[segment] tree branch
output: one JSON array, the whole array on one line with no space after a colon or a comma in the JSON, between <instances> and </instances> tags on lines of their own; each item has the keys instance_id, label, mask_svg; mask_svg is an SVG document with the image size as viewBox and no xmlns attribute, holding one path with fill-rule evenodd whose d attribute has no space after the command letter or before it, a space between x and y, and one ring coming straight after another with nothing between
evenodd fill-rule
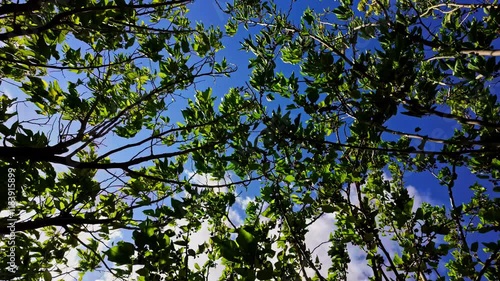
<instances>
[{"instance_id":1,"label":"tree branch","mask_svg":"<svg viewBox=\"0 0 500 281\"><path fill-rule=\"evenodd\" d=\"M5 4L0 6L0 15L4 15L12 13L17 13L30 12L30 13L40 9L43 2L43 0L29 0L25 2L27 3L15 4Z\"/></svg>"},{"instance_id":2,"label":"tree branch","mask_svg":"<svg viewBox=\"0 0 500 281\"><path fill-rule=\"evenodd\" d=\"M349 148L353 149L374 151L399 153L406 154L420 154L439 155L452 156L469 154L484 153L492 152L497 153L497 150L491 149L466 150L456 151L458 152L438 151L415 150L409 149L404 150L402 149L389 148L377 147L369 147L357 145L338 142L334 142L325 140L318 140L307 138L302 138L298 137L300 138L295 138L295 140L304 141L327 144L333 147L337 147Z\"/></svg>"},{"instance_id":3,"label":"tree branch","mask_svg":"<svg viewBox=\"0 0 500 281\"><path fill-rule=\"evenodd\" d=\"M4 61L14 63L35 67L39 67L51 69L64 70L89 70L102 68L109 67L117 65L122 65L141 58L147 57L143 55L140 55L136 57L131 57L125 60L121 61L114 62L106 64L93 65L73 66L50 65L41 63L25 61L4 57L0 57L0 61Z\"/></svg>"},{"instance_id":4,"label":"tree branch","mask_svg":"<svg viewBox=\"0 0 500 281\"><path fill-rule=\"evenodd\" d=\"M116 220L116 218L100 219L88 219L76 217L68 217L58 216L58 217L39 219L33 221L21 222L15 224L15 232L33 230L49 226L60 226L94 224L106 224L112 222ZM1 225L0 228L0 235L9 234L11 231L7 226Z\"/></svg>"},{"instance_id":5,"label":"tree branch","mask_svg":"<svg viewBox=\"0 0 500 281\"><path fill-rule=\"evenodd\" d=\"M493 261L497 260L496 264L498 267L498 259L497 261L500 252L500 248L497 248L487 259L484 263L484 265L483 267L478 274L477 279L476 277L475 281L479 281L482 280L483 275L487 272L486 271L490 266Z\"/></svg>"},{"instance_id":6,"label":"tree branch","mask_svg":"<svg viewBox=\"0 0 500 281\"><path fill-rule=\"evenodd\" d=\"M191 0L172 0L171 2L165 3L140 4L136 5L128 5L120 6L116 5L104 6L98 6L81 8L63 12L56 15L49 21L44 25L38 27L25 29L26 30L15 30L10 32L0 33L0 39L1 41L20 36L25 35L39 34L43 32L53 28L59 25L64 23L64 19L74 15L91 12L97 12L99 11L133 9L154 8L173 5L180 4L187 4Z\"/></svg>"},{"instance_id":7,"label":"tree branch","mask_svg":"<svg viewBox=\"0 0 500 281\"><path fill-rule=\"evenodd\" d=\"M126 169L134 165L141 164L141 163L157 159L168 158L190 153L193 152L204 149L213 148L214 145L222 143L220 142L216 142L214 143L208 143L202 146L185 149L174 152L155 154L151 154L147 156L139 157L133 159L129 161L123 162L100 163L96 161L90 162L81 162L75 161L68 157L58 156L54 156L43 160L48 162L60 164L75 168L86 169Z\"/></svg>"}]
</instances>

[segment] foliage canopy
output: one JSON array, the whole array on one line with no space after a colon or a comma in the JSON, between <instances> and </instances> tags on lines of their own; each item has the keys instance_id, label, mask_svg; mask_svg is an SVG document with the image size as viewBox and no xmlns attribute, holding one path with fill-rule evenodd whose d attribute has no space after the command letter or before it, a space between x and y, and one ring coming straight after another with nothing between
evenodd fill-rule
<instances>
[{"instance_id":1,"label":"foliage canopy","mask_svg":"<svg viewBox=\"0 0 500 281\"><path fill-rule=\"evenodd\" d=\"M119 280L214 280L285 280L498 280L500 213L500 123L498 42L500 6L489 2L461 4L452 1L368 0L324 3L237 0L218 5L228 18L224 28L190 22L188 1L140 0L45 1L30 0L22 2L4 1L0 6L0 79L4 93L0 98L0 159L2 187L0 225L1 278L9 280L53 280L92 279L99 271ZM248 81L237 81L218 102L212 88L200 89L207 77L230 76L237 68L219 54L226 40L239 40L243 51L253 53L248 66L252 70ZM407 185L408 177L434 178L435 193L447 198L447 203L419 202ZM354 276L350 271L360 257L363 276ZM236 205L245 206L245 219L235 220ZM322 242L314 239L318 229L329 234ZM244 194L258 195L243 205ZM17 218L14 235L11 231L11 217Z\"/></svg>"}]
</instances>

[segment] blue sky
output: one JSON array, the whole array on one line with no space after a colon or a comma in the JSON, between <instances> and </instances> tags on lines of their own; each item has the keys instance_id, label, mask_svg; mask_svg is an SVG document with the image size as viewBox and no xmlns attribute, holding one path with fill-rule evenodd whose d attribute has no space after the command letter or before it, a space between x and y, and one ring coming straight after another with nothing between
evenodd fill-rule
<instances>
[{"instance_id":1,"label":"blue sky","mask_svg":"<svg viewBox=\"0 0 500 281\"><path fill-rule=\"evenodd\" d=\"M455 128L460 130L460 126L452 120L434 117L415 118L407 116L400 116L392 119L385 124L390 128L408 132L412 132L416 126L422 129L421 134L431 137L445 139L453 136ZM433 204L446 206L447 210L450 210L450 205L447 188L439 184L439 182L434 176L429 173L413 173L409 172L405 174L405 183L411 191L410 194L417 197L416 201L422 200L431 202ZM238 53L238 57L232 56L233 51L239 48L237 41L242 41L248 34L240 27L237 37L228 39L224 44L227 49L220 53L228 57L228 61L236 64L239 68L238 73L231 78L231 85L238 84L240 77L246 78L249 72L246 68L247 61L249 57ZM465 168L457 168L458 176L454 190L454 194L457 204L468 201L473 194L468 187L477 182L483 184L491 189L491 183L477 178L473 175ZM292 18L296 18L300 17L305 8L309 6L314 9L319 9L332 4L331 8L334 8L337 2L327 1L296 1L294 8ZM217 12L211 13L207 11L210 5L204 6L205 7L193 5L193 18L207 18L207 22L212 22L216 24L223 23L223 15ZM297 70L291 66L285 64L278 64L277 69L286 73ZM379 47L376 40L365 41L365 48L373 50ZM489 84L493 94L498 96L500 92L500 84ZM427 143L426 148L429 150L440 150L440 145L432 143ZM499 238L494 233L480 238L487 240L494 240ZM475 234L468 237L468 243L474 242L478 238ZM283 100L277 99L270 108L276 107ZM493 47L500 47L498 39ZM279 3L288 3L288 1L276 1ZM248 194L250 197L255 195L253 192ZM280 104L283 109L286 104ZM471 3L471 1L466 1L463 3ZM216 89L223 86L219 84Z\"/></svg>"},{"instance_id":2,"label":"blue sky","mask_svg":"<svg viewBox=\"0 0 500 281\"><path fill-rule=\"evenodd\" d=\"M248 60L254 55L242 52L240 42L251 34L240 27L236 37L222 39L225 49L218 53L218 58L227 57L229 63L235 64L239 70L228 78L218 78L214 80L205 77L204 82L197 84L198 89L202 90L207 87L213 87L213 94L220 98L225 94L230 87L244 86L251 71L248 67ZM410 187L412 194L420 200L430 200L435 204L449 206L447 190L431 175L427 173L417 174L408 173L405 177L406 185ZM418 119L407 117L392 119L388 124L393 128L397 128L411 132L415 126L422 127L422 132L431 137L445 138L453 135L453 130L458 127L454 122L437 118L430 118ZM226 17L213 2L203 3L198 1L188 6L191 10L190 15L191 20L203 22L206 26L211 25L223 26L226 21ZM465 170L461 168L457 182L457 189L461 191L456 193L457 201L461 202L468 199L471 194L467 188L476 181L475 177ZM311 246L316 242L324 241L328 236L324 236L333 226L333 221L331 217L327 217L319 221L323 226L319 224L313 225L315 236L308 236ZM332 1L299 1L294 8L292 16L298 19L301 15L305 7L309 5L316 9L329 5ZM243 201L258 195L258 187L258 182L246 192L242 193L239 203L237 203L234 216L240 219L244 218L244 213L241 207ZM279 62L277 68L286 73L297 71L296 67ZM1 87L3 91L8 91L11 96L23 96L13 88L4 83ZM284 109L284 99L277 99L268 105L270 109L275 108L279 105ZM110 149L123 143L123 140L109 138L108 143L114 143L105 150ZM94 280L102 277L97 273L87 275L86 280ZM19 112L25 118L31 118L29 109ZM117 160L124 161L133 154L121 154ZM180 120L180 111L170 116L173 121ZM366 48L376 48L376 42L366 42ZM185 91L185 97L194 98L194 91ZM121 237L126 240L130 239L130 233L120 233ZM202 230L199 238L207 238L208 233ZM494 85L496 96L500 91L499 85ZM362 272L357 272L352 272L362 277ZM278 3L290 3L287 1L278 1ZM356 266L363 267L362 262ZM188 170L186 175L194 171ZM320 247L320 252L324 250Z\"/></svg>"}]
</instances>

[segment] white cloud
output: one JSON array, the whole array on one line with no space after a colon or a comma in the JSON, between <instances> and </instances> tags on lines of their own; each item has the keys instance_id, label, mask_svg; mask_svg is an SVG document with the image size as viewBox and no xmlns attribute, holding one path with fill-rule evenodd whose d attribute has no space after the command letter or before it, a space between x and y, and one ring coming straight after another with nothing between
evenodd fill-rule
<instances>
[{"instance_id":1,"label":"white cloud","mask_svg":"<svg viewBox=\"0 0 500 281\"><path fill-rule=\"evenodd\" d=\"M63 267L59 266L58 267L63 269L63 272L69 272L75 268L79 266L80 257L78 257L78 252L77 248L74 248L69 251L66 256L67 260L67 267ZM103 241L103 243L99 242L97 251L100 252L105 250L114 242L122 238L122 232L119 230L110 231L109 240ZM99 225L87 225L83 227L89 232L80 233L77 237L85 243L88 243L91 238L93 237L91 233L96 231L99 229ZM73 281L77 279L69 274L62 280L67 281ZM86 250L87 249L83 246L78 247L78 248ZM112 274L108 272L107 274L114 278ZM62 231L62 228L58 227L58 231ZM108 280L114 280L112 279L105 279ZM107 264L110 265L109 261Z\"/></svg>"},{"instance_id":2,"label":"white cloud","mask_svg":"<svg viewBox=\"0 0 500 281\"><path fill-rule=\"evenodd\" d=\"M308 227L308 231L305 237L305 241L306 245L312 253L313 262L317 256L322 265L320 272L326 277L328 269L331 265L331 260L328 254L328 251L331 244L329 241L330 235L335 229L335 216L332 214L324 214L318 219ZM314 271L308 267L307 272L308 276L314 276Z\"/></svg>"},{"instance_id":3,"label":"white cloud","mask_svg":"<svg viewBox=\"0 0 500 281\"><path fill-rule=\"evenodd\" d=\"M3 94L9 98L10 99L16 98L10 93L11 92L7 89L6 88L3 92ZM10 106L7 110L6 113L14 113L16 112L15 103L14 101L14 105Z\"/></svg>"},{"instance_id":4,"label":"white cloud","mask_svg":"<svg viewBox=\"0 0 500 281\"><path fill-rule=\"evenodd\" d=\"M204 243L208 243L211 236L209 228L209 223L206 221L202 223L200 230L190 235L189 248L196 250L201 245ZM209 281L213 281L218 280L224 270L224 266L218 260L215 267L210 269L208 279ZM208 254L202 254L198 256L189 259L188 263L190 268L194 269L194 264L196 263L202 267L208 260Z\"/></svg>"},{"instance_id":5,"label":"white cloud","mask_svg":"<svg viewBox=\"0 0 500 281\"><path fill-rule=\"evenodd\" d=\"M243 198L239 196L236 199L236 203L240 206L242 210L246 210L247 207L249 203L255 201L255 197L251 197L247 196L244 198Z\"/></svg>"},{"instance_id":6,"label":"white cloud","mask_svg":"<svg viewBox=\"0 0 500 281\"><path fill-rule=\"evenodd\" d=\"M225 174L224 178L220 179L216 179L212 176L208 174L202 173L198 173L191 171L185 171L191 183L207 186L205 187L199 187L200 190L207 188L210 188L217 192L227 192L228 188L226 187L232 183L230 174L228 173Z\"/></svg>"},{"instance_id":7,"label":"white cloud","mask_svg":"<svg viewBox=\"0 0 500 281\"><path fill-rule=\"evenodd\" d=\"M103 273L102 273L99 278L100 279L96 279L96 281L122 281L123 279L116 278L113 274L108 271ZM145 266L141 265L133 265L132 268L132 272L128 277L126 280L132 281L133 280L137 280L137 279L139 275L135 272ZM113 268L118 268L125 269L128 267L125 265L121 265L123 266L116 266Z\"/></svg>"},{"instance_id":8,"label":"white cloud","mask_svg":"<svg viewBox=\"0 0 500 281\"><path fill-rule=\"evenodd\" d=\"M415 186L411 185L407 185L406 188L410 197L414 199L414 202L412 210L414 213L424 202L429 203L434 205L438 203L427 193L421 193L423 192L415 187ZM392 177L389 175L385 173L384 172L382 176L384 180L391 181Z\"/></svg>"},{"instance_id":9,"label":"white cloud","mask_svg":"<svg viewBox=\"0 0 500 281\"><path fill-rule=\"evenodd\" d=\"M414 200L414 204L412 210L415 212L424 202L432 204L436 204L435 200L430 196L426 193L422 194L418 189L411 185L410 184L407 188L409 194Z\"/></svg>"},{"instance_id":10,"label":"white cloud","mask_svg":"<svg viewBox=\"0 0 500 281\"><path fill-rule=\"evenodd\" d=\"M71 281L78 280L77 274L72 271L79 266L80 257L79 259L78 254L77 248L72 249L66 253L65 257L67 260L67 264L56 264L49 270L54 277L57 276L56 280ZM115 241L122 237L121 231L115 230L110 232L110 239L101 244L99 241L98 251L104 250L110 245L112 241ZM97 231L99 227L98 225L86 225L85 227L89 232L85 232L79 233L77 237L84 242L88 242L89 239L92 238L92 232ZM40 235L39 242L43 243L50 239L54 237L48 236L46 232L40 229L39 231ZM20 221L22 221L31 218L32 215L34 215L34 211L29 213L22 213L20 216ZM64 233L64 229L61 227L56 227L56 235ZM57 267L62 272L60 273L55 271ZM78 248L85 249L83 245ZM34 236L32 236L35 240Z\"/></svg>"},{"instance_id":11,"label":"white cloud","mask_svg":"<svg viewBox=\"0 0 500 281\"><path fill-rule=\"evenodd\" d=\"M238 226L242 224L243 222L243 220L239 213L235 210L233 209L235 208L230 208L228 212L228 217L231 222L236 226Z\"/></svg>"},{"instance_id":12,"label":"white cloud","mask_svg":"<svg viewBox=\"0 0 500 281\"><path fill-rule=\"evenodd\" d=\"M314 260L317 256L322 265L320 272L323 276L327 276L328 269L331 265L331 261L328 252L331 242L328 241L330 235L335 229L335 216L332 214L322 216L316 221L308 227L308 232L305 237L306 246L312 251L312 256ZM363 250L356 246L349 244L347 248L351 261L348 265L347 280L367 280L373 273L366 260L366 254ZM410 196L414 199L413 212L424 202L433 203L432 198L426 194L422 194L413 186L410 185L406 187ZM397 241L391 240L391 236L379 237L392 258L395 254L400 252L400 248ZM352 204L359 206L359 202L355 186L351 184L351 191L349 195ZM311 269L307 269L307 274L312 277L315 272ZM390 177L384 174L384 180L391 180Z\"/></svg>"},{"instance_id":13,"label":"white cloud","mask_svg":"<svg viewBox=\"0 0 500 281\"><path fill-rule=\"evenodd\" d=\"M347 280L367 280L370 275L371 271L370 267L367 264L366 257L366 253L358 247L350 244L346 246L351 260L348 265L347 276Z\"/></svg>"},{"instance_id":14,"label":"white cloud","mask_svg":"<svg viewBox=\"0 0 500 281\"><path fill-rule=\"evenodd\" d=\"M308 227L308 232L305 237L305 242L308 249L312 251L313 261L317 256L322 265L320 271L323 276L327 276L328 268L332 265L328 252L331 243L329 240L330 235L335 229L335 216L332 214L325 214L318 219ZM353 245L349 244L347 247L351 261L348 266L348 280L366 280L373 274L367 263L364 251ZM237 227L242 224L244 219L236 209L235 207L241 208L243 211L255 198L247 196L235 198L237 205L229 209L228 216ZM189 247L196 250L200 244L209 241L210 237L209 222L204 222L200 230L191 234L190 239ZM208 175L186 172L193 183L204 184L209 186L226 184L230 183L230 177L228 176L221 180L216 180ZM432 202L431 198L426 194L422 194L413 186L406 186L410 196L414 198L414 211L424 202ZM216 261L216 267L210 269L209 280L217 280L222 274L224 267L220 261ZM400 249L395 241L390 240L390 237L381 237L392 257ZM68 271L78 265L78 258L76 249L72 249L67 255L68 261ZM208 261L208 257L205 253L195 258L189 259L189 267L193 269L196 262L201 266ZM110 234L110 239L106 244L123 239L121 231L116 231ZM110 272L102 274L100 281L105 281L116 280ZM354 204L358 204L357 194L353 191L349 196ZM82 241L86 241L91 236L87 232L78 236ZM277 228L270 231L269 236L279 235L279 231ZM308 267L307 273L310 277L314 275L314 271ZM68 274L64 281L75 280ZM105 249L106 245L102 244L99 247L99 252ZM275 242L272 246L273 250L278 251L277 245ZM227 188L217 188L221 192L227 192ZM384 175L385 180L390 180L390 176ZM24 213L23 217L27 219L30 215ZM89 226L90 230L98 226ZM42 235L42 239L47 239L46 235ZM5 214L2 210L0 217ZM276 261L276 256L271 261ZM267 221L266 217L261 219ZM183 221L178 223L182 225ZM134 267L134 271L138 269Z\"/></svg>"},{"instance_id":15,"label":"white cloud","mask_svg":"<svg viewBox=\"0 0 500 281\"><path fill-rule=\"evenodd\" d=\"M328 253L331 243L329 240L331 234L335 229L335 218L334 214L325 214L318 219L308 227L308 232L305 237L305 242L308 249L312 251L312 256L315 261L317 256L322 265L320 272L323 276L328 276L328 269L331 265L331 260ZM347 248L351 261L348 265L347 280L367 280L372 274L372 270L368 265L366 259L366 254L363 250L356 246L349 244ZM408 186L407 188L410 196L414 198L414 211L424 202L431 202L430 196L420 194L418 190L413 186ZM392 257L399 251L399 247L396 241L391 240L389 236L381 237L382 241ZM241 209L245 210L248 204L255 199L248 196L236 198L236 202ZM358 196L354 186L351 186L350 199L352 204L359 206ZM238 213L231 209L229 215L232 221L237 225L239 220L243 220ZM208 184L213 185L215 181L207 181L205 176L203 181L195 175L196 180L201 184ZM279 235L279 229L275 228L268 233L269 237ZM203 237L204 232L202 231L191 238L198 240ZM306 271L309 277L314 275L314 270L309 267ZM220 268L216 270L219 277L224 267L219 264ZM195 261L206 261L206 256L201 256ZM273 243L272 249L278 252L277 243ZM391 180L391 177L384 174L383 177L386 180ZM262 217L263 222L269 220ZM276 256L270 261L275 262ZM194 173L189 174L194 176Z\"/></svg>"}]
</instances>

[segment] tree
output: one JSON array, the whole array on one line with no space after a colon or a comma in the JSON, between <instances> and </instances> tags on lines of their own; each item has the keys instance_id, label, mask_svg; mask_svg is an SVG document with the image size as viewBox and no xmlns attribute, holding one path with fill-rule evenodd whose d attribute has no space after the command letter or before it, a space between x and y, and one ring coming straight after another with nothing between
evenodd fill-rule
<instances>
[{"instance_id":1,"label":"tree","mask_svg":"<svg viewBox=\"0 0 500 281\"><path fill-rule=\"evenodd\" d=\"M31 1L1 4L0 62L2 84L22 91L26 101L2 95L0 155L3 185L1 207L22 218L15 224L15 241L8 214L0 220L1 262L15 261L2 267L2 279L25 280L51 280L106 271L121 280L207 280L214 268L224 268L220 280L346 280L355 254L362 257L371 280L497 280L500 248L498 237L500 158L498 154L499 121L497 41L500 6L487 3L461 4L439 1L342 1L330 7L317 3L303 10L300 1L284 6L269 1L237 1L220 5L229 18L224 32L238 38L240 25L250 30L241 47L255 55L249 63L252 73L246 86L231 88L217 104L211 89L196 90L201 77L230 75L236 69L224 59L216 60L216 52L223 48L223 33L218 27L193 26L187 16L186 1ZM406 187L407 175L434 176L451 203L442 205L425 202L419 205ZM247 205L244 221L237 223L230 216L240 191L258 189L260 194ZM333 234L313 246L308 239L318 222ZM26 104L32 112L26 118L12 111ZM192 236L204 228L211 238L199 242ZM446 137L432 135L433 128L447 125ZM66 256L77 249L79 264L72 264ZM183 102L182 96L195 89L195 99ZM214 180L195 181L201 174L209 175ZM464 178L476 179L469 187L464 185ZM68 167L57 173L53 164ZM111 238L120 229L123 239Z\"/></svg>"},{"instance_id":2,"label":"tree","mask_svg":"<svg viewBox=\"0 0 500 281\"><path fill-rule=\"evenodd\" d=\"M199 204L196 194L201 184L190 184L185 173L186 163L195 163L200 172L204 169L203 155L216 155L232 144L231 139L244 139L251 120L244 121L240 116L253 110L253 100L241 97L237 89L233 89L216 109L211 89L196 91L195 99L184 98L187 92L190 97L202 77L226 76L236 69L223 59L216 61L215 53L223 47L220 41L222 34L219 28L192 24L186 16L188 1L54 1L31 0L23 2L3 1L0 7L2 29L0 33L0 76L5 92L1 97L1 132L0 163L2 170L2 195L0 205L3 212L0 224L2 268L0 272L1 279L30 280L77 277L101 268L118 277L128 277L132 272L132 263L148 265L137 274L148 280L157 280L161 273L176 281L189 272L183 261L188 250L184 236L177 239L173 235L187 233L200 226L199 216L185 213ZM121 241L116 244L105 243L117 229L127 231L136 242ZM185 222L181 230L163 232L162 227L178 223L181 218ZM80 264L68 263L68 257L76 248ZM181 191L194 194L183 201L172 198ZM111 268L110 261L129 268ZM193 271L189 276L202 275ZM137 215L143 212L150 217ZM214 193L209 190L200 193Z\"/></svg>"},{"instance_id":3,"label":"tree","mask_svg":"<svg viewBox=\"0 0 500 281\"><path fill-rule=\"evenodd\" d=\"M252 68L251 85L258 95L269 100L256 146L263 170L257 173L267 178L256 203L247 209L247 226L258 234L278 226L276 262L272 264L247 260L230 263L231 271L246 272L260 266L257 279L299 280L344 280L354 251L361 252L372 271L362 278L373 280L484 280L497 280L500 245L498 240L499 220L493 216L499 209L499 167L498 142L500 130L500 106L498 102L499 63L497 59L499 5L487 3L458 4L451 1L356 1L344 0L335 5L325 4L323 9L314 6L302 10L297 2L284 6L268 1L235 1L224 8L231 16L225 30L234 34L241 25L254 34L242 42L243 48L256 56L249 62ZM405 186L408 173L434 176L448 195L449 205L434 205L428 202L418 206ZM328 241L328 268L322 270L315 257L317 248L308 245L306 236L310 225L327 214L334 215L335 228ZM430 135L443 120L449 128L446 137ZM268 246L255 255L259 261L269 259ZM469 187L463 183L467 176L476 179ZM264 213L255 212L266 205ZM468 194L466 199L457 200L464 194ZM275 104L286 105L286 111Z\"/></svg>"}]
</instances>

